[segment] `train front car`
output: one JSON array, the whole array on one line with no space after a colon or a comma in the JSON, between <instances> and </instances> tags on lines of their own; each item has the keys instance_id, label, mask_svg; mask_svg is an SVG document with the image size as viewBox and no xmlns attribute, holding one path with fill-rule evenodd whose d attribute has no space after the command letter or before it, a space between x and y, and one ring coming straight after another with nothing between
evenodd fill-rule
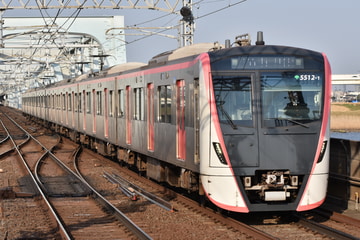
<instances>
[{"instance_id":1,"label":"train front car","mask_svg":"<svg viewBox=\"0 0 360 240\"><path fill-rule=\"evenodd\" d=\"M326 56L320 53L302 49L278 46L245 46L225 49L209 53L208 65L203 61L203 75L199 78L204 90L200 95L200 133L201 181L207 197L219 207L232 211L241 212L264 211L304 211L320 206L325 199L327 186L329 161L329 122L331 71Z\"/></svg>"}]
</instances>

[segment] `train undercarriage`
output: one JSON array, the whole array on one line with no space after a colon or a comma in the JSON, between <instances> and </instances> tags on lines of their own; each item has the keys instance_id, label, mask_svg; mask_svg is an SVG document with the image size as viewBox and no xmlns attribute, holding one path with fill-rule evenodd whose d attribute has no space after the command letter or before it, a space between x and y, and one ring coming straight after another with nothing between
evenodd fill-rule
<instances>
[{"instance_id":1,"label":"train undercarriage","mask_svg":"<svg viewBox=\"0 0 360 240\"><path fill-rule=\"evenodd\" d=\"M194 192L199 191L199 195L203 195L202 188L199 187L199 174L184 168L172 165L165 162L125 148L120 147L93 137L68 128L55 123L45 121L29 115L30 119L46 126L53 131L58 133L70 139L75 142L83 145L101 155L117 161L121 164L125 164L130 167L135 169L141 174L158 182L164 182L174 187L185 189L190 192Z\"/></svg>"}]
</instances>

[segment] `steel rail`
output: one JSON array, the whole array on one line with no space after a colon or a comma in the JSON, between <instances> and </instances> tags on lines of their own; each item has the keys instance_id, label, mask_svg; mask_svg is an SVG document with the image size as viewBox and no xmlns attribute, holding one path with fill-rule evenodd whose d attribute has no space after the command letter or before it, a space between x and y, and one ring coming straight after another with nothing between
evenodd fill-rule
<instances>
[{"instance_id":1,"label":"steel rail","mask_svg":"<svg viewBox=\"0 0 360 240\"><path fill-rule=\"evenodd\" d=\"M160 198L157 196L146 191L138 186L137 186L125 179L118 175L114 174L110 174L106 172L104 172L104 176L110 181L121 186L126 189L131 188L137 194L143 197L149 201L169 211L173 212L175 210L174 209L171 203L165 200Z\"/></svg>"},{"instance_id":2,"label":"steel rail","mask_svg":"<svg viewBox=\"0 0 360 240\"><path fill-rule=\"evenodd\" d=\"M48 149L41 143L13 120L8 116L8 118L28 135L41 146L47 152L43 156L47 154L55 161L66 171L73 176L78 180L92 193L92 197L97 201L103 206L111 211L120 222L125 226L136 236L140 239L149 240L147 239L152 239L148 234L139 227L133 222L123 213L112 204L90 185L86 180L75 173L59 159Z\"/></svg>"},{"instance_id":3,"label":"steel rail","mask_svg":"<svg viewBox=\"0 0 360 240\"><path fill-rule=\"evenodd\" d=\"M5 152L0 153L0 157L5 155L15 150L15 146L14 146L9 149L4 151ZM5 138L0 141L0 144L4 144L6 141L10 141L10 135L7 135ZM27 138L22 142L19 144L17 145L20 146L23 144L24 144L30 139L28 135L26 135ZM1 120L1 124L5 130L5 123L4 125L2 121Z\"/></svg>"},{"instance_id":4,"label":"steel rail","mask_svg":"<svg viewBox=\"0 0 360 240\"><path fill-rule=\"evenodd\" d=\"M7 136L0 141L0 144L7 141L9 139L9 135Z\"/></svg>"},{"instance_id":5,"label":"steel rail","mask_svg":"<svg viewBox=\"0 0 360 240\"><path fill-rule=\"evenodd\" d=\"M341 174L330 172L330 178L344 182L348 182L352 185L359 187L360 187L360 178L358 178Z\"/></svg>"},{"instance_id":6,"label":"steel rail","mask_svg":"<svg viewBox=\"0 0 360 240\"><path fill-rule=\"evenodd\" d=\"M42 190L40 186L30 168L23 156L23 155L20 150L18 145L15 142L8 130L4 125L2 120L0 120L1 123L5 130L9 136L11 141L13 144L16 151L18 155L21 159L31 178L37 189L42 197L42 198L48 207L57 224L57 226L61 235L64 239L69 239L69 240L73 239L70 233L68 232L59 216L47 197L45 193ZM7 114L5 114L8 119L12 121L15 125L19 127L19 125L12 120ZM31 135L26 131L20 127L28 137L28 140Z\"/></svg>"},{"instance_id":7,"label":"steel rail","mask_svg":"<svg viewBox=\"0 0 360 240\"><path fill-rule=\"evenodd\" d=\"M358 238L351 235L343 232L318 223L311 220L306 219L298 214L293 215L299 219L299 221L298 223L305 227L309 228L334 239L343 240L358 240Z\"/></svg>"},{"instance_id":8,"label":"steel rail","mask_svg":"<svg viewBox=\"0 0 360 240\"><path fill-rule=\"evenodd\" d=\"M129 187L124 185L124 184L119 182L115 179L109 174L105 172L104 171L103 177L107 179L107 180L113 184L119 185L118 186L118 187L126 196L132 200L137 200L137 196L135 192L129 189Z\"/></svg>"},{"instance_id":9,"label":"steel rail","mask_svg":"<svg viewBox=\"0 0 360 240\"><path fill-rule=\"evenodd\" d=\"M0 157L1 157L15 150L15 147L14 146L9 149L4 151L5 152L0 153ZM10 139L8 135L7 137L6 137L0 141L0 144L5 144L5 142L10 141ZM0 124L4 125L3 123Z\"/></svg>"},{"instance_id":10,"label":"steel rail","mask_svg":"<svg viewBox=\"0 0 360 240\"><path fill-rule=\"evenodd\" d=\"M328 218L335 221L347 224L352 225L357 227L360 226L360 219L350 217L346 215L338 213L338 212L331 211L321 208L317 208L319 209L312 210L316 213L320 215Z\"/></svg>"},{"instance_id":11,"label":"steel rail","mask_svg":"<svg viewBox=\"0 0 360 240\"><path fill-rule=\"evenodd\" d=\"M278 238L258 229L247 224L237 220L231 217L222 215L216 212L212 209L207 207L200 207L199 202L193 200L168 188L166 190L169 195L171 195L176 202L187 207L187 208L196 209L196 211L212 219L216 219L224 225L229 226L237 231L255 239L270 240L278 240ZM148 179L144 178L139 178L138 180L145 184L152 186L155 188L159 187L159 184L152 181L148 181ZM129 170L127 174L135 178L139 175L136 173Z\"/></svg>"},{"instance_id":12,"label":"steel rail","mask_svg":"<svg viewBox=\"0 0 360 240\"><path fill-rule=\"evenodd\" d=\"M149 235L128 218L128 217L112 204L97 191L85 180L84 176L83 176L78 168L77 163L78 156L81 152L81 148L77 148L75 153L74 156L74 169L75 167L77 173L76 177L81 181L96 195L97 199L101 205L108 209L109 209L114 213L116 218L121 222L129 229L140 239L152 239ZM64 165L67 169L68 167ZM62 161L61 164L63 164Z\"/></svg>"}]
</instances>

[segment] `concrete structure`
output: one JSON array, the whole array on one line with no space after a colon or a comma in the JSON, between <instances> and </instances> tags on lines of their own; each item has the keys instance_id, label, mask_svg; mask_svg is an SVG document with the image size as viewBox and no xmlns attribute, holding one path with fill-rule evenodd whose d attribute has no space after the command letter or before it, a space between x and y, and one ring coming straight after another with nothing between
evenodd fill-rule
<instances>
[{"instance_id":1,"label":"concrete structure","mask_svg":"<svg viewBox=\"0 0 360 240\"><path fill-rule=\"evenodd\" d=\"M360 99L360 74L337 74L333 75L332 76L332 97L333 101L340 102L358 102Z\"/></svg>"},{"instance_id":2,"label":"concrete structure","mask_svg":"<svg viewBox=\"0 0 360 240\"><path fill-rule=\"evenodd\" d=\"M79 17L75 18L63 17L59 17L54 20L50 18L3 18L3 23L2 42L3 46L0 50L0 96L7 100L9 105L17 108L21 107L19 95L23 91L32 87L40 87L47 84L80 75L86 72L95 71L126 62L126 48L124 30L124 16L105 16L103 17Z\"/></svg>"}]
</instances>

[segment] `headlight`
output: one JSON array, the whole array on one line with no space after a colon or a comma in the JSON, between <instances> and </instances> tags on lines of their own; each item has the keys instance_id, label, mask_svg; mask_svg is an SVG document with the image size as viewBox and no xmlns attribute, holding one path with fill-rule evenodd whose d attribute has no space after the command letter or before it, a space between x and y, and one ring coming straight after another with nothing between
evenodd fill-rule
<instances>
[{"instance_id":1,"label":"headlight","mask_svg":"<svg viewBox=\"0 0 360 240\"><path fill-rule=\"evenodd\" d=\"M227 165L227 163L221 147L220 143L216 142L213 142L213 146L218 157L221 163Z\"/></svg>"},{"instance_id":2,"label":"headlight","mask_svg":"<svg viewBox=\"0 0 360 240\"><path fill-rule=\"evenodd\" d=\"M324 141L322 145L319 157L317 163L320 163L321 162L326 151L327 146L327 142L329 141Z\"/></svg>"}]
</instances>

